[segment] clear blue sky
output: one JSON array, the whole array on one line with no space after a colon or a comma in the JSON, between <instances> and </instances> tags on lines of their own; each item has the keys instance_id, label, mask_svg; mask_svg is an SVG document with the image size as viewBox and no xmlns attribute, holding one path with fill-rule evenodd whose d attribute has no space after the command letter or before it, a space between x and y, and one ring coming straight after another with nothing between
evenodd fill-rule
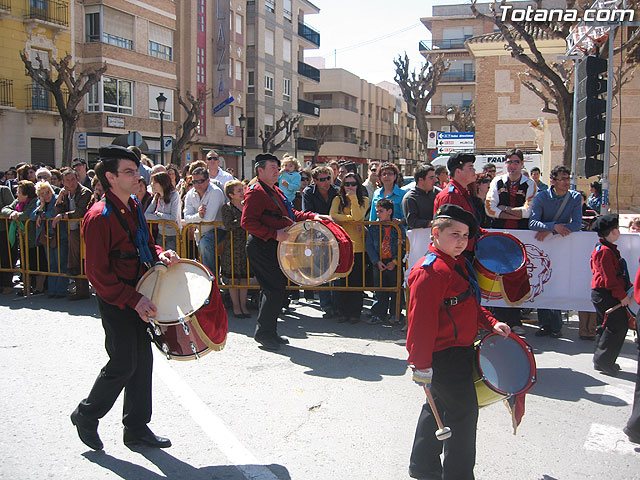
<instances>
[{"instance_id":1,"label":"clear blue sky","mask_svg":"<svg viewBox=\"0 0 640 480\"><path fill-rule=\"evenodd\" d=\"M395 0L311 0L320 10L319 14L306 16L304 21L321 32L321 47L316 50L306 50L306 57L324 57L328 68L343 68L372 83L377 83L384 80L393 82L394 72L393 59L406 51L414 68L422 65L424 58L418 51L418 41L430 38L429 32L420 21L421 17L431 16L433 4L446 4L461 3L465 0Z\"/></svg>"}]
</instances>

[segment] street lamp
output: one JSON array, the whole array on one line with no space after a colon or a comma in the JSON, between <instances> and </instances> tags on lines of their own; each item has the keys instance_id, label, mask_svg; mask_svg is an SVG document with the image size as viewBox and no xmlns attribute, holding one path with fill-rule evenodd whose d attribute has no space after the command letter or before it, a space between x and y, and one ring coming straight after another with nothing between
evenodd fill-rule
<instances>
[{"instance_id":1,"label":"street lamp","mask_svg":"<svg viewBox=\"0 0 640 480\"><path fill-rule=\"evenodd\" d=\"M242 113L238 119L241 132L241 165L242 179L246 178L245 177L245 152L244 135L244 131L246 126L246 122L247 118Z\"/></svg>"},{"instance_id":2,"label":"street lamp","mask_svg":"<svg viewBox=\"0 0 640 480\"><path fill-rule=\"evenodd\" d=\"M455 121L456 113L454 108L452 107L448 107L446 114L446 118L448 122L449 120L450 126L450 131L452 130L453 122Z\"/></svg>"},{"instance_id":3,"label":"street lamp","mask_svg":"<svg viewBox=\"0 0 640 480\"><path fill-rule=\"evenodd\" d=\"M163 120L166 104L167 98L163 94L163 92L161 92L158 97L156 97L157 106L160 113L160 119L161 123L160 128L161 128L160 133L160 144L161 160L161 164L164 165L164 139L163 124Z\"/></svg>"},{"instance_id":4,"label":"street lamp","mask_svg":"<svg viewBox=\"0 0 640 480\"><path fill-rule=\"evenodd\" d=\"M297 160L298 154L298 138L299 130L297 124L294 130L293 129L294 141L294 156Z\"/></svg>"}]
</instances>

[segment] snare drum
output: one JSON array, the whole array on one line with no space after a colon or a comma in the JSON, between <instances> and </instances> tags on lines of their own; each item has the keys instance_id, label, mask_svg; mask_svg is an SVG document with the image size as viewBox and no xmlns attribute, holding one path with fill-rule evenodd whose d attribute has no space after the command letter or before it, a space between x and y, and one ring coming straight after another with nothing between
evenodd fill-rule
<instances>
[{"instance_id":1,"label":"snare drum","mask_svg":"<svg viewBox=\"0 0 640 480\"><path fill-rule=\"evenodd\" d=\"M219 289L215 288L214 277L206 267L199 263L191 260L181 259L178 263L168 268L162 265L158 265L149 270L139 281L137 291L151 299L158 309L156 316L151 322L147 330L154 343L169 359L188 360L198 359L213 350L218 351L224 348L228 327L227 315L223 305ZM208 295L203 298L205 291Z\"/></svg>"},{"instance_id":2,"label":"snare drum","mask_svg":"<svg viewBox=\"0 0 640 480\"><path fill-rule=\"evenodd\" d=\"M474 379L479 408L519 394L525 393L531 389L537 380L535 361L532 348L518 336L512 333L506 339L496 333L491 333L475 343Z\"/></svg>"},{"instance_id":3,"label":"snare drum","mask_svg":"<svg viewBox=\"0 0 640 480\"><path fill-rule=\"evenodd\" d=\"M354 258L353 243L345 230L336 223L324 220L320 221L308 220L296 223L288 228L289 238L278 245L278 259L282 272L293 282L302 286L315 286L326 283L335 278L348 275L352 269Z\"/></svg>"},{"instance_id":4,"label":"snare drum","mask_svg":"<svg viewBox=\"0 0 640 480\"><path fill-rule=\"evenodd\" d=\"M522 242L514 236L503 232L489 232L478 239L476 246L476 254L474 262L474 267L483 299L502 299L503 295L500 284L503 276L508 275L526 274L527 257L525 248Z\"/></svg>"}]
</instances>

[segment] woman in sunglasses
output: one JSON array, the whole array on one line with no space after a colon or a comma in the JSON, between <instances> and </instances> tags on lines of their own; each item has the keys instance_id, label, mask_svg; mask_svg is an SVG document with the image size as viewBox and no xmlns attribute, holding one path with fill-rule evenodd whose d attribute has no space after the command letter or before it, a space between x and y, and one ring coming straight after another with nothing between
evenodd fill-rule
<instances>
[{"instance_id":1,"label":"woman in sunglasses","mask_svg":"<svg viewBox=\"0 0 640 480\"><path fill-rule=\"evenodd\" d=\"M339 278L338 286L363 287L363 275L365 243L365 228L361 225L352 223L364 220L370 203L358 174L351 172L346 174L342 181L338 196L333 199L329 215L346 230L354 245L354 263L351 271L347 278ZM339 311L342 315L337 318L339 323L349 322L354 324L359 322L363 304L363 291L344 291L339 293L338 298Z\"/></svg>"}]
</instances>

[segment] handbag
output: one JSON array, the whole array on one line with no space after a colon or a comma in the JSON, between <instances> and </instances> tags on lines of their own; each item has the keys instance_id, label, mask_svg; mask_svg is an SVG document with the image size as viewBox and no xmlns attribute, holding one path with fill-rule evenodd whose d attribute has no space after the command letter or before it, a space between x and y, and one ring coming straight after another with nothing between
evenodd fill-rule
<instances>
[{"instance_id":1,"label":"handbag","mask_svg":"<svg viewBox=\"0 0 640 480\"><path fill-rule=\"evenodd\" d=\"M43 226L39 234L37 239L37 243L44 246L48 246L48 248L53 249L57 248L58 244L57 239L57 233L55 228L51 228L47 236L46 226Z\"/></svg>"}]
</instances>

